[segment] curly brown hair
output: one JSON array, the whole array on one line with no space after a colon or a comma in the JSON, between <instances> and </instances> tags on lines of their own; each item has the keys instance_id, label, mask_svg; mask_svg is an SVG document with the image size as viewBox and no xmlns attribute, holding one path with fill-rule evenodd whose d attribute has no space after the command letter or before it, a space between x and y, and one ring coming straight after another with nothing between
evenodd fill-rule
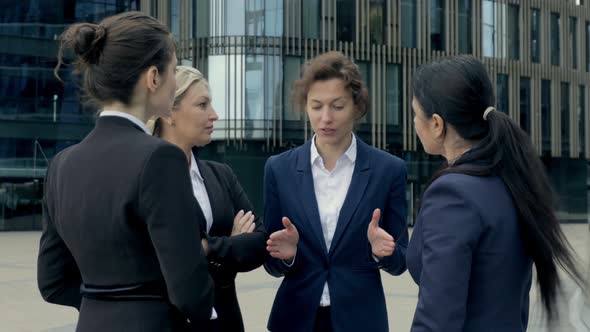
<instances>
[{"instance_id":1,"label":"curly brown hair","mask_svg":"<svg viewBox=\"0 0 590 332\"><path fill-rule=\"evenodd\" d=\"M363 80L359 69L357 65L353 63L351 59L340 52L336 51L330 51L314 58L307 62L303 70L302 77L293 83L292 96L293 103L296 109L305 112L308 92L312 84L317 81L324 81L332 79L341 79L345 84L346 88L350 90L358 113L357 119L361 118L368 112L369 104L369 97L367 88Z\"/></svg>"}]
</instances>

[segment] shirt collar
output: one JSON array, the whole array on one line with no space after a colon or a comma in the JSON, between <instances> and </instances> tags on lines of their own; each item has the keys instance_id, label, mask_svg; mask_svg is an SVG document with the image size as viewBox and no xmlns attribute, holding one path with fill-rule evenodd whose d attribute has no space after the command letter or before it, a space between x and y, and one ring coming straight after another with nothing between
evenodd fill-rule
<instances>
[{"instance_id":1,"label":"shirt collar","mask_svg":"<svg viewBox=\"0 0 590 332\"><path fill-rule=\"evenodd\" d=\"M109 110L104 110L100 113L99 117L108 116L112 116L121 117L129 120L139 127L146 133L151 136L151 133L144 122L143 122L136 117L130 114L124 112Z\"/></svg>"},{"instance_id":2,"label":"shirt collar","mask_svg":"<svg viewBox=\"0 0 590 332\"><path fill-rule=\"evenodd\" d=\"M204 179L203 179L197 164L196 159L193 153L191 151L191 161L190 168L191 174L195 174L200 181L204 183Z\"/></svg>"},{"instance_id":3,"label":"shirt collar","mask_svg":"<svg viewBox=\"0 0 590 332\"><path fill-rule=\"evenodd\" d=\"M344 156L349 159L350 162L354 163L356 162L357 150L357 142L356 137L355 135L351 133L352 137L352 140L350 145L343 155ZM320 156L316 146L315 141L316 135L314 134L312 138L311 151L311 160L310 160L312 165L319 159L321 159L321 156ZM339 159L343 157L341 155L341 157Z\"/></svg>"}]
</instances>

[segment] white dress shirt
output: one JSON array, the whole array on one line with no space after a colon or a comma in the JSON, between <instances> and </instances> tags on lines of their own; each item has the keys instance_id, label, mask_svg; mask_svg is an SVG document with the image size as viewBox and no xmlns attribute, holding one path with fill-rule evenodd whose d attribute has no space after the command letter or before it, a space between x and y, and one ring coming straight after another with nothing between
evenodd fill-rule
<instances>
[{"instance_id":1,"label":"white dress shirt","mask_svg":"<svg viewBox=\"0 0 590 332\"><path fill-rule=\"evenodd\" d=\"M149 135L151 135L151 133L147 127L146 124L136 117L127 113L118 111L107 110L103 110L99 115L99 117L108 116L113 116L125 118L141 128L142 129Z\"/></svg>"},{"instance_id":2,"label":"white dress shirt","mask_svg":"<svg viewBox=\"0 0 590 332\"><path fill-rule=\"evenodd\" d=\"M349 147L343 155L339 157L333 170L329 171L325 166L322 158L319 154L315 142L315 136L313 137L311 147L311 165L315 195L317 202L321 225L327 249L330 249L340 212L347 194L352 178L356 160L357 152L357 144L355 136L352 134L352 141ZM320 306L330 306L330 301L328 284L326 281L320 301Z\"/></svg>"},{"instance_id":3,"label":"white dress shirt","mask_svg":"<svg viewBox=\"0 0 590 332\"><path fill-rule=\"evenodd\" d=\"M193 193L198 202L205 217L207 227L206 231L208 234L212 226L213 220L212 211L210 202L203 179L200 172L193 153L191 151L190 177L191 178Z\"/></svg>"}]
</instances>

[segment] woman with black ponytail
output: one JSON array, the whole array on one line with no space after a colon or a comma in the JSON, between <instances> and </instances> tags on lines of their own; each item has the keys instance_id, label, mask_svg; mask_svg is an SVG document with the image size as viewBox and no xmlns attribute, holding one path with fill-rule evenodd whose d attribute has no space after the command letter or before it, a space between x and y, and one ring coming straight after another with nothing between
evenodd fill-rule
<instances>
[{"instance_id":1,"label":"woman with black ponytail","mask_svg":"<svg viewBox=\"0 0 590 332\"><path fill-rule=\"evenodd\" d=\"M498 111L493 107L495 100L492 84L482 63L472 56L456 56L424 65L417 70L413 80L413 107L415 128L426 153L443 156L446 160L444 167L433 176L424 193L416 225L407 252L407 267L419 288L419 299L412 327L412 332L429 331L525 331L528 323L529 293L532 281L532 264L536 269L536 278L543 304L549 319L555 318L557 311L555 303L560 287L559 269L563 268L577 283L583 284L582 276L576 267L571 247L564 235L555 214L553 197L549 179L528 135L505 114Z\"/></svg>"}]
</instances>

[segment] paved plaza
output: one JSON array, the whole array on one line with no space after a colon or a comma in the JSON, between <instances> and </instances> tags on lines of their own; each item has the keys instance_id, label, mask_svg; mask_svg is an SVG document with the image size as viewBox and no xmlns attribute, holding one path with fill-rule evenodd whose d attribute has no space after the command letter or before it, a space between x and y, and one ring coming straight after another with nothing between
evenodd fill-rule
<instances>
[{"instance_id":1,"label":"paved plaza","mask_svg":"<svg viewBox=\"0 0 590 332\"><path fill-rule=\"evenodd\" d=\"M39 295L36 284L36 256L41 232L0 232L0 332L38 331L47 332L74 332L77 316L77 310L45 303ZM269 276L262 267L252 272L239 275L237 281L238 295L243 313L246 331L264 331L274 296L281 280ZM531 317L528 331L541 332L590 332L590 310L582 306L584 300L579 288L566 278L564 295L560 302L560 321L553 327L544 326L540 308L535 289L531 293ZM417 287L407 272L398 278L382 273L388 308L390 331L409 331L417 299ZM582 259L582 270L589 277L590 232L587 224L567 224L563 226L567 236Z\"/></svg>"}]
</instances>

